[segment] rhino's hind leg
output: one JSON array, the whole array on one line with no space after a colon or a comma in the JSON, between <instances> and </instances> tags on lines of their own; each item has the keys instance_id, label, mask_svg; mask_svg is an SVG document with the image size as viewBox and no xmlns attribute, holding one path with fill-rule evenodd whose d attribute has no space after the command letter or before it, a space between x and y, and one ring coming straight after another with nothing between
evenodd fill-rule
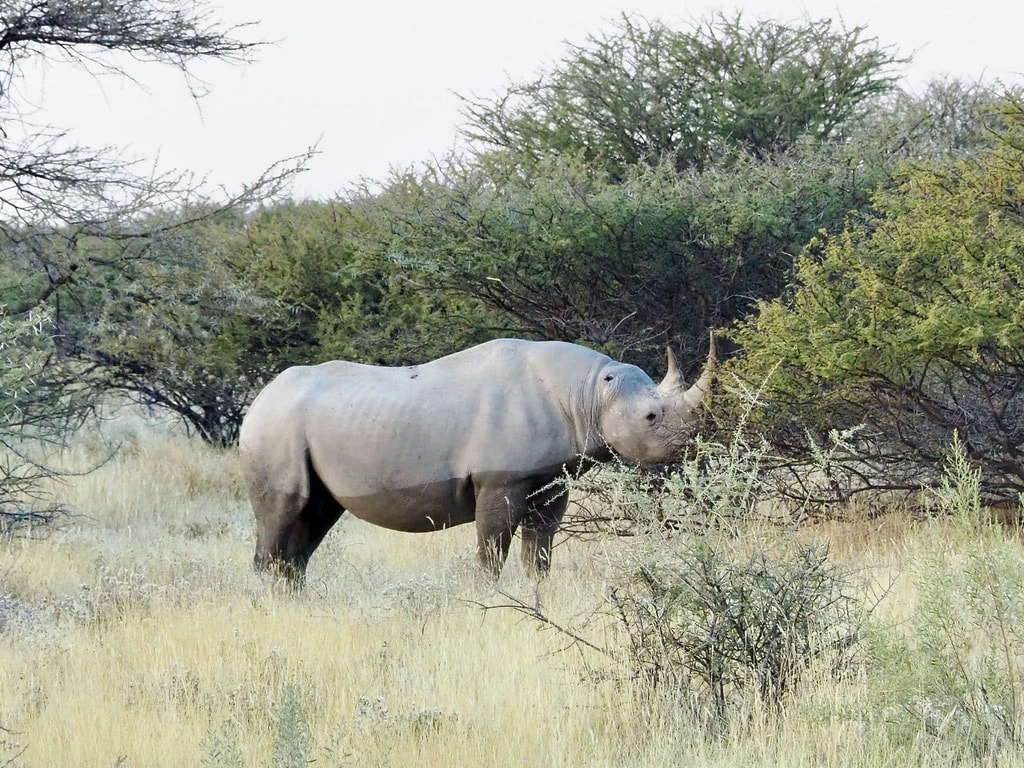
<instances>
[{"instance_id":1,"label":"rhino's hind leg","mask_svg":"<svg viewBox=\"0 0 1024 768\"><path fill-rule=\"evenodd\" d=\"M257 539L254 563L257 570L273 572L286 578L295 586L303 585L308 561L327 533L344 512L343 508L327 491L315 473L310 471L310 488L308 494L286 494L270 492L261 497L257 517Z\"/></svg>"}]
</instances>

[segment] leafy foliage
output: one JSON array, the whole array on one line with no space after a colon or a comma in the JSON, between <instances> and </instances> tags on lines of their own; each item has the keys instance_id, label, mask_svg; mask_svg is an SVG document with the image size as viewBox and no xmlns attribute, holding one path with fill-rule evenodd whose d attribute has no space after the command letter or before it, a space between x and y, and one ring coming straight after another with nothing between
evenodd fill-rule
<instances>
[{"instance_id":1,"label":"leafy foliage","mask_svg":"<svg viewBox=\"0 0 1024 768\"><path fill-rule=\"evenodd\" d=\"M153 220L136 223L143 235L119 239L78 237L75 257L92 265L80 273L60 312L61 353L79 363L85 383L95 392L116 392L128 395L144 405L162 408L177 414L204 439L225 445L234 443L244 407L273 368L272 344L262 343L268 304L238 281L238 269L230 257L230 234L241 218L238 213L197 210L166 214L167 227ZM181 218L195 220L191 226L182 226Z\"/></svg>"},{"instance_id":2,"label":"leafy foliage","mask_svg":"<svg viewBox=\"0 0 1024 768\"><path fill-rule=\"evenodd\" d=\"M653 369L662 363L666 341L681 345L695 364L702 360L708 329L741 318L756 297L777 295L788 277L793 255L823 226L838 225L849 210L867 202L872 174L844 161L841 148L806 146L765 161L744 154L701 173L677 173L672 163L632 168L620 183L576 161L555 158L537 164L526 175L494 158L482 167L455 161L417 177L404 176L373 202L381 239L390 244L380 255L401 266L410 279L432 290L467 295L487 308L515 333L584 343Z\"/></svg>"},{"instance_id":3,"label":"leafy foliage","mask_svg":"<svg viewBox=\"0 0 1024 768\"><path fill-rule=\"evenodd\" d=\"M582 342L652 369L661 363L666 341L683 346L694 363L702 358L708 328L731 323L746 313L755 299L778 296L790 273L793 258L822 227L838 228L849 211L861 208L889 170L879 148L841 144L865 118L871 100L889 91L895 58L858 30L838 30L828 21L798 24L754 23L720 15L684 31L625 17L611 34L572 48L559 66L532 83L514 85L495 99L466 100L467 129L480 151L469 157L454 157L391 179L384 192L365 201L376 225L364 235L387 246L365 250L378 271L395 269L426 289L465 297L488 310L495 331Z\"/></svg>"},{"instance_id":4,"label":"leafy foliage","mask_svg":"<svg viewBox=\"0 0 1024 768\"><path fill-rule=\"evenodd\" d=\"M983 83L966 83L957 79L937 79L929 82L921 93L897 90L875 101L869 113L849 139L853 144L874 143L894 161L955 161L993 148L998 142L998 134L1008 127L1000 112L1008 97L1019 97L1019 88L990 86Z\"/></svg>"},{"instance_id":5,"label":"leafy foliage","mask_svg":"<svg viewBox=\"0 0 1024 768\"><path fill-rule=\"evenodd\" d=\"M275 305L287 307L294 329L291 336L276 340L293 363L336 358L379 364L418 363L490 337L485 330L490 321L474 302L456 296L435 283L429 270L409 266L404 254L398 251L380 212L391 209L408 216L415 203L398 184L378 198L358 195L349 200L276 205L264 209L246 221L236 248L239 260L245 262L242 279Z\"/></svg>"},{"instance_id":6,"label":"leafy foliage","mask_svg":"<svg viewBox=\"0 0 1024 768\"><path fill-rule=\"evenodd\" d=\"M885 466L884 476L873 474L863 461L849 471L861 474L860 484L913 486L935 482L945 446L955 429L962 437L968 456L984 468L984 490L1011 500L1024 488L1024 312L1020 300L1024 270L1024 222L1018 190L1024 185L1024 107L1009 96L995 125L1000 126L995 147L952 163L917 163L906 166L901 185L876 196L876 215L854 222L843 232L822 242L798 260L796 285L791 298L765 303L735 336L748 353L736 372L749 381L760 381L773 370L765 395L772 406L757 427L769 430L775 442L795 452L807 447L807 436L822 435L832 428L864 423L863 454Z\"/></svg>"},{"instance_id":7,"label":"leafy foliage","mask_svg":"<svg viewBox=\"0 0 1024 768\"><path fill-rule=\"evenodd\" d=\"M28 449L30 440L47 444L61 443L90 411L91 404L74 385L72 376L64 367L54 368L51 361L55 353L52 341L52 319L44 312L31 311L17 316L7 315L0 306L0 362L5 372L0 381L0 535L9 534L17 528L37 526L49 522L59 510L48 498L40 482L57 474Z\"/></svg>"},{"instance_id":8,"label":"leafy foliage","mask_svg":"<svg viewBox=\"0 0 1024 768\"><path fill-rule=\"evenodd\" d=\"M294 685L285 685L282 691L282 698L276 714L277 730L271 764L277 768L303 768L313 762L310 756L311 750L311 737L306 706L300 690Z\"/></svg>"},{"instance_id":9,"label":"leafy foliage","mask_svg":"<svg viewBox=\"0 0 1024 768\"><path fill-rule=\"evenodd\" d=\"M138 231L117 238L76 236L70 261L89 265L76 272L72 286L61 286L54 294L60 300L60 353L80 364L84 381L95 393L118 392L148 406L175 413L204 440L226 446L235 443L246 406L267 381L286 366L339 357L373 363L419 362L466 344L459 335L478 335L477 326L458 315L461 306L472 316L469 304L429 292L403 277L398 266L384 256L372 262L366 250L383 246L361 234L369 225L360 201L327 203L279 203L249 212L201 205L135 222Z\"/></svg>"},{"instance_id":10,"label":"leafy foliage","mask_svg":"<svg viewBox=\"0 0 1024 768\"><path fill-rule=\"evenodd\" d=\"M831 20L786 24L769 20L746 24L741 15L730 17L719 14L687 30L674 30L660 23L623 17L614 34L589 38L585 45L573 48L559 65L533 82L515 84L494 99L465 100L470 124L465 133L486 147L497 147L534 162L553 155L577 157L614 180L623 180L632 166L670 161L677 170L707 168L717 156L734 154L738 148L761 158L791 149L807 136L821 143L839 139L870 98L889 89L894 81L889 71L900 60L864 35L864 28L835 29Z\"/></svg>"},{"instance_id":11,"label":"leafy foliage","mask_svg":"<svg viewBox=\"0 0 1024 768\"><path fill-rule=\"evenodd\" d=\"M203 754L201 761L202 768L244 768L245 763L237 743L236 729L231 721L227 719L222 726L220 732L208 733L203 742Z\"/></svg>"}]
</instances>

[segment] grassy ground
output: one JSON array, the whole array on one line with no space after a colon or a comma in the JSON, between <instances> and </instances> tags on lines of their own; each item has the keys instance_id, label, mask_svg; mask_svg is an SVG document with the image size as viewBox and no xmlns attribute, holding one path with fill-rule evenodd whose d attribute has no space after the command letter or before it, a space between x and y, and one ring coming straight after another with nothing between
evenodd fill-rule
<instances>
[{"instance_id":1,"label":"grassy ground","mask_svg":"<svg viewBox=\"0 0 1024 768\"><path fill-rule=\"evenodd\" d=\"M605 594L645 545L631 540L573 542L557 548L552 576L539 587L525 577L515 561L495 586L474 569L472 528L419 536L388 532L345 518L312 559L307 590L299 596L283 593L251 572L252 524L234 453L218 451L139 421L81 436L61 461L69 468L93 466L107 455L112 439L121 449L94 472L67 480L57 495L75 514L58 529L0 542L0 727L0 766L281 766L300 765L651 766L682 764L715 766L940 765L965 760L969 753L889 727L868 666L838 682L823 673L810 678L777 716L752 716L735 733L711 738L679 707L657 705L637 695L618 661L573 645L567 636L511 609L482 609L518 599L613 652L620 642ZM868 582L889 587L878 614L900 620L914 608L916 587L906 561L928 534L904 517L892 516L781 534L830 540L834 557L872 575ZM1000 764L1024 762L1000 751Z\"/></svg>"}]
</instances>

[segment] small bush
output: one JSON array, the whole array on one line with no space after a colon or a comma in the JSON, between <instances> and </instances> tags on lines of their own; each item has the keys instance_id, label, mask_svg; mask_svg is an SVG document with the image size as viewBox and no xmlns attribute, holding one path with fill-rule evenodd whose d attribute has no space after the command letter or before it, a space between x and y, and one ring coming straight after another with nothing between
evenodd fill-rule
<instances>
[{"instance_id":1,"label":"small bush","mask_svg":"<svg viewBox=\"0 0 1024 768\"><path fill-rule=\"evenodd\" d=\"M702 440L699 436L692 442L687 460L655 470L640 469L615 461L579 476L566 475L555 482L569 489L573 502L561 527L562 534L570 536L610 533L629 536L663 532L682 532L694 534L712 528L728 530L752 512L759 503L767 500L770 490L761 468L769 450L766 444L750 445L739 435L728 445Z\"/></svg>"},{"instance_id":2,"label":"small bush","mask_svg":"<svg viewBox=\"0 0 1024 768\"><path fill-rule=\"evenodd\" d=\"M244 761L238 743L238 736L237 729L231 720L226 720L222 726L219 732L209 734L202 744L203 754L201 761L202 768L244 768Z\"/></svg>"},{"instance_id":3,"label":"small bush","mask_svg":"<svg viewBox=\"0 0 1024 768\"><path fill-rule=\"evenodd\" d=\"M809 668L824 665L837 675L849 667L865 615L852 574L830 563L826 547L751 549L739 534L772 505L771 477L763 470L771 452L766 443L750 444L739 427L728 445L694 439L688 460L657 477L617 464L593 474L564 480L580 508L570 519L568 535L602 530L641 536L637 557L609 592L615 624L626 637L624 652L613 651L644 695L658 693L688 704L712 732L723 733L740 711L777 714ZM846 447L847 436L837 434L834 448L818 450L811 459L824 474L835 450ZM759 392L745 392L749 410L759 405Z\"/></svg>"},{"instance_id":4,"label":"small bush","mask_svg":"<svg viewBox=\"0 0 1024 768\"><path fill-rule=\"evenodd\" d=\"M282 698L277 711L277 731L274 748L272 766L276 768L303 768L312 762L311 755L311 734L306 712L306 707L298 688L287 684L282 691Z\"/></svg>"},{"instance_id":5,"label":"small bush","mask_svg":"<svg viewBox=\"0 0 1024 768\"><path fill-rule=\"evenodd\" d=\"M770 712L779 712L787 695L798 685L806 669L823 660L837 675L847 668L860 633L861 619L848 574L831 564L823 547L804 547L789 557L774 557L758 550L739 562L726 553L701 541L675 552L669 563L643 565L628 582L610 592L616 617L627 638L626 664L648 691L665 690L694 705L705 724L720 732L731 720L732 712L749 711L750 701Z\"/></svg>"},{"instance_id":6,"label":"small bush","mask_svg":"<svg viewBox=\"0 0 1024 768\"><path fill-rule=\"evenodd\" d=\"M980 500L981 472L969 463L963 443L955 436L948 452L941 489L936 493L940 511L949 515L945 525L936 529L911 563L918 599L905 627L893 627L875 639L876 680L889 721L897 732L955 760L994 761L1024 748L1024 559L1018 542L1008 539L1002 527L986 518Z\"/></svg>"}]
</instances>

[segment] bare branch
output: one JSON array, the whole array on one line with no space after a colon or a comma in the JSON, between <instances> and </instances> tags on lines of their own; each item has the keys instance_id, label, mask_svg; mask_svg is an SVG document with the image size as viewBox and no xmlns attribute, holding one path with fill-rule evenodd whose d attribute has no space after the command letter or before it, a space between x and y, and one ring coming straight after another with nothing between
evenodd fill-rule
<instances>
[{"instance_id":1,"label":"bare branch","mask_svg":"<svg viewBox=\"0 0 1024 768\"><path fill-rule=\"evenodd\" d=\"M498 593L511 602L505 604L489 605L475 601L470 601L485 611L492 610L509 609L529 617L571 639L574 645L580 645L609 657L615 658L610 651L594 644L572 631L550 619L541 610L539 598L533 606L503 591Z\"/></svg>"}]
</instances>

